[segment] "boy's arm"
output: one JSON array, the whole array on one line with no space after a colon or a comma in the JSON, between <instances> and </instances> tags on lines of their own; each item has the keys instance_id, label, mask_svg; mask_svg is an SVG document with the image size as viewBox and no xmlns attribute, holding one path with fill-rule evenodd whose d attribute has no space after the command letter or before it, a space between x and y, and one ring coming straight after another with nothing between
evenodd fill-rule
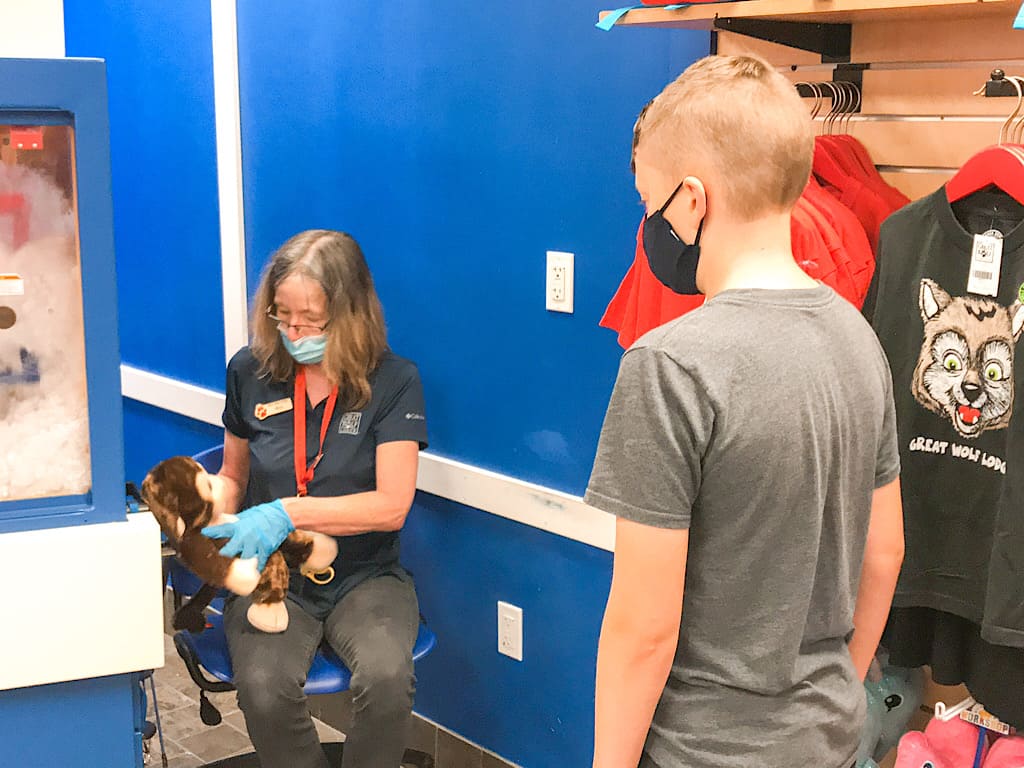
<instances>
[{"instance_id":1,"label":"boy's arm","mask_svg":"<svg viewBox=\"0 0 1024 768\"><path fill-rule=\"evenodd\" d=\"M900 483L898 478L874 492L867 540L854 616L854 635L848 647L858 674L863 681L866 676L872 659L876 652L890 609L904 555L904 535Z\"/></svg>"},{"instance_id":2,"label":"boy's arm","mask_svg":"<svg viewBox=\"0 0 1024 768\"><path fill-rule=\"evenodd\" d=\"M613 580L602 627L598 653L595 713L595 741L594 768L628 768L638 764L657 704L664 689L675 654L680 627L689 531L655 528L619 518L617 522Z\"/></svg>"},{"instance_id":3,"label":"boy's arm","mask_svg":"<svg viewBox=\"0 0 1024 768\"><path fill-rule=\"evenodd\" d=\"M692 510L700 491L703 459L709 446L715 423L714 407L699 379L663 351L640 345L625 353L607 412L585 501L617 517L614 575L599 643L595 713L595 768L636 768L653 718L670 673L679 635Z\"/></svg>"}]
</instances>

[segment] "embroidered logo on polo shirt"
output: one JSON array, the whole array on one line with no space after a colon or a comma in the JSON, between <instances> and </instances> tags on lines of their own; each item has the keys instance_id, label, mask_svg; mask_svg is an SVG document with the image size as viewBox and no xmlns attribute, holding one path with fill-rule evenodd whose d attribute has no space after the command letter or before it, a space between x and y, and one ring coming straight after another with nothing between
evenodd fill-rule
<instances>
[{"instance_id":1,"label":"embroidered logo on polo shirt","mask_svg":"<svg viewBox=\"0 0 1024 768\"><path fill-rule=\"evenodd\" d=\"M425 416L422 414L412 412L408 412L405 416L405 420L425 420Z\"/></svg>"},{"instance_id":2,"label":"embroidered logo on polo shirt","mask_svg":"<svg viewBox=\"0 0 1024 768\"><path fill-rule=\"evenodd\" d=\"M255 406L254 415L257 420L263 420L269 417L292 410L293 404L291 397L287 397L270 403L260 403Z\"/></svg>"},{"instance_id":3,"label":"embroidered logo on polo shirt","mask_svg":"<svg viewBox=\"0 0 1024 768\"><path fill-rule=\"evenodd\" d=\"M347 412L340 417L338 430L338 434L358 435L360 428L362 412Z\"/></svg>"}]
</instances>

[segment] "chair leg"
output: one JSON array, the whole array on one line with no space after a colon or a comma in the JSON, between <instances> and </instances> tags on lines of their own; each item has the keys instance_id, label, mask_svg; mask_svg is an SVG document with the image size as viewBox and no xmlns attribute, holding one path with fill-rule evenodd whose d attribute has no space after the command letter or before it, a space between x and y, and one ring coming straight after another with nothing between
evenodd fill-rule
<instances>
[{"instance_id":1,"label":"chair leg","mask_svg":"<svg viewBox=\"0 0 1024 768\"><path fill-rule=\"evenodd\" d=\"M427 753L417 750L407 749L404 754L402 761L402 766L413 766L413 768L434 768L435 764L434 757Z\"/></svg>"}]
</instances>

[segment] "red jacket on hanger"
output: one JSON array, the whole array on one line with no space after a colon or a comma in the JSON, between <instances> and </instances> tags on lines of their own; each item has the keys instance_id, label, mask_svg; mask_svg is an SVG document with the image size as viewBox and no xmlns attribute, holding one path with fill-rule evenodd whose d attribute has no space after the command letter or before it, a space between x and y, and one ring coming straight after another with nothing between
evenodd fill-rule
<instances>
[{"instance_id":1,"label":"red jacket on hanger","mask_svg":"<svg viewBox=\"0 0 1024 768\"><path fill-rule=\"evenodd\" d=\"M665 287L654 275L650 268L643 246L643 232L644 218L637 231L635 257L633 262L608 306L600 322L600 326L617 331L620 345L626 350L645 333L702 305L705 299L703 295L680 295Z\"/></svg>"},{"instance_id":2,"label":"red jacket on hanger","mask_svg":"<svg viewBox=\"0 0 1024 768\"><path fill-rule=\"evenodd\" d=\"M634 260L609 304L599 325L617 332L619 344L626 349L647 332L702 305L705 299L703 295L679 295L664 286L651 272L643 244L643 218L637 232ZM796 261L808 275L828 285L849 299L850 282L841 278L829 250L811 215L806 210L794 210L791 223L792 247Z\"/></svg>"},{"instance_id":3,"label":"red jacket on hanger","mask_svg":"<svg viewBox=\"0 0 1024 768\"><path fill-rule=\"evenodd\" d=\"M863 227L856 217L850 210L822 188L812 176L802 197L822 215L841 240L848 263L851 287L848 295L842 292L854 305L860 308L867 293L874 270L875 258L868 239Z\"/></svg>"},{"instance_id":4,"label":"red jacket on hanger","mask_svg":"<svg viewBox=\"0 0 1024 768\"><path fill-rule=\"evenodd\" d=\"M877 192L871 186L849 174L839 165L822 142L816 140L812 172L821 183L822 187L850 209L861 223L867 236L873 252L877 250L879 231L882 223L895 209Z\"/></svg>"},{"instance_id":5,"label":"red jacket on hanger","mask_svg":"<svg viewBox=\"0 0 1024 768\"><path fill-rule=\"evenodd\" d=\"M833 267L833 276L828 280L816 275L813 276L831 286L840 295L852 303L857 304L857 289L852 267L852 262L842 238L825 215L803 195L797 202L794 210L803 212L820 235L828 251L829 259Z\"/></svg>"},{"instance_id":6,"label":"red jacket on hanger","mask_svg":"<svg viewBox=\"0 0 1024 768\"><path fill-rule=\"evenodd\" d=\"M861 142L851 135L846 134L834 137L839 140L839 146L845 146L853 157L857 158L866 175L865 181L888 203L894 212L911 202L909 198L897 189L886 182L879 172L868 152Z\"/></svg>"}]
</instances>

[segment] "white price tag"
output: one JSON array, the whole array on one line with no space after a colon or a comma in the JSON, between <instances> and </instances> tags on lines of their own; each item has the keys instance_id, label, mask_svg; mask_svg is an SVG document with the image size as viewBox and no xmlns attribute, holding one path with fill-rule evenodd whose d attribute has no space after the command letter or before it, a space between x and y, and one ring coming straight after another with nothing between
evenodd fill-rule
<instances>
[{"instance_id":1,"label":"white price tag","mask_svg":"<svg viewBox=\"0 0 1024 768\"><path fill-rule=\"evenodd\" d=\"M996 297L998 293L1003 243L1002 238L991 233L974 235L967 292L975 294Z\"/></svg>"},{"instance_id":2,"label":"white price tag","mask_svg":"<svg viewBox=\"0 0 1024 768\"><path fill-rule=\"evenodd\" d=\"M18 274L8 273L0 273L0 296L19 296L24 294L24 281Z\"/></svg>"}]
</instances>

